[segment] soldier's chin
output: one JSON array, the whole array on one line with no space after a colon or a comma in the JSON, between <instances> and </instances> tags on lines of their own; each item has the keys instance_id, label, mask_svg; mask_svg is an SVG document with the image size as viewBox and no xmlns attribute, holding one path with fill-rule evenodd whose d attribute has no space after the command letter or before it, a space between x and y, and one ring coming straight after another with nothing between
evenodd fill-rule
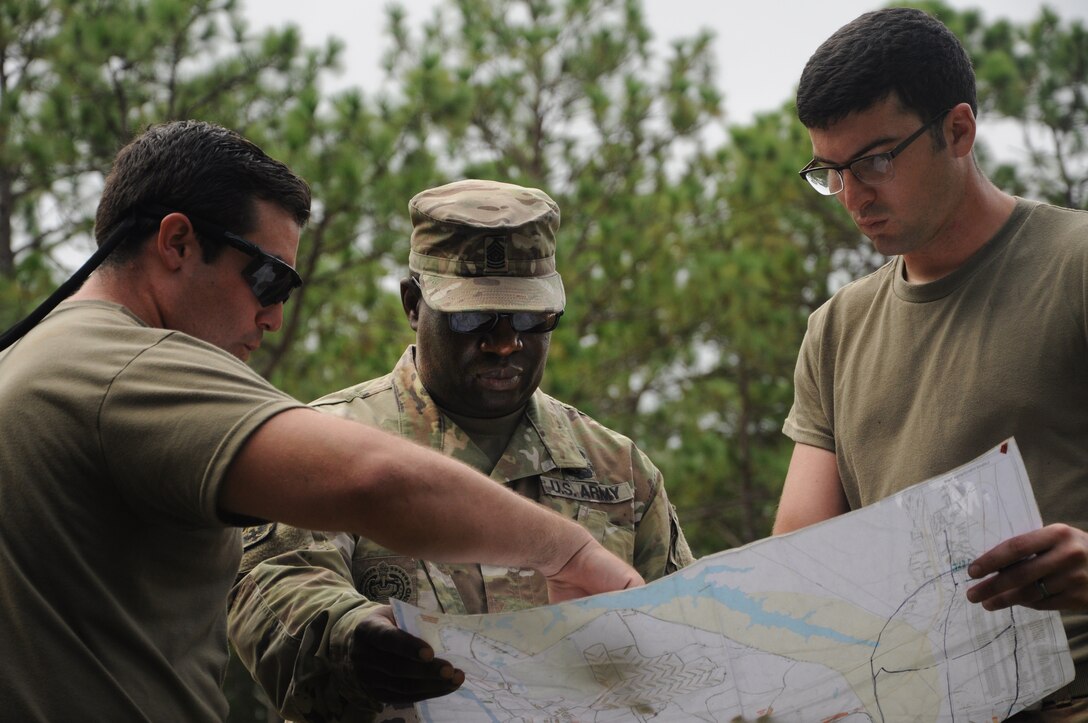
<instances>
[{"instance_id":1,"label":"soldier's chin","mask_svg":"<svg viewBox=\"0 0 1088 723\"><path fill-rule=\"evenodd\" d=\"M517 390L505 391L507 392L482 391L475 400L473 416L484 419L501 417L514 413L525 406L526 398Z\"/></svg>"}]
</instances>

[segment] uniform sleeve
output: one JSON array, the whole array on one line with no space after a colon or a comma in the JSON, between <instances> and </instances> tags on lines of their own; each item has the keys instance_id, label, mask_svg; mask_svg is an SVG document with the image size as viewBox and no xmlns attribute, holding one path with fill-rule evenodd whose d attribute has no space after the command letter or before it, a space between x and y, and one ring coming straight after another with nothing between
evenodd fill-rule
<instances>
[{"instance_id":1,"label":"uniform sleeve","mask_svg":"<svg viewBox=\"0 0 1088 723\"><path fill-rule=\"evenodd\" d=\"M679 523L675 509L668 499L662 474L639 449L633 449L635 474L650 480L650 493L640 517L636 522L636 530L633 565L647 582L660 578L692 563L694 558Z\"/></svg>"},{"instance_id":2,"label":"uniform sleeve","mask_svg":"<svg viewBox=\"0 0 1088 723\"><path fill-rule=\"evenodd\" d=\"M810 315L808 326L797 359L794 376L794 403L783 425L783 433L795 442L831 451L835 450L834 428L830 417L824 406L821 395L821 385L820 350L824 333L827 305L823 305Z\"/></svg>"},{"instance_id":3,"label":"uniform sleeve","mask_svg":"<svg viewBox=\"0 0 1088 723\"><path fill-rule=\"evenodd\" d=\"M355 623L381 606L363 597L353 586L344 553L354 547L354 538L346 534L327 536L277 524L246 530L247 548L238 579L228 601L228 622L230 639L242 663L268 695L281 715L293 721L371 721L382 705L366 695L352 669L348 652Z\"/></svg>"},{"instance_id":4,"label":"uniform sleeve","mask_svg":"<svg viewBox=\"0 0 1088 723\"><path fill-rule=\"evenodd\" d=\"M222 524L218 508L219 492L229 466L252 433L275 414L305 405L276 389L241 362L218 349L181 334L171 334L132 359L113 379L104 394L98 417L98 444L102 459L119 494L140 514L154 513L192 525Z\"/></svg>"}]
</instances>

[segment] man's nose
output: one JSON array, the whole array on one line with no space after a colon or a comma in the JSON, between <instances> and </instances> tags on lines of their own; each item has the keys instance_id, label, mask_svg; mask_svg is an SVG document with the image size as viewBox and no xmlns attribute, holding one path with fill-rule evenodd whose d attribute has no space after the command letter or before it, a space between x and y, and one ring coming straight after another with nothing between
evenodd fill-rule
<instances>
[{"instance_id":1,"label":"man's nose","mask_svg":"<svg viewBox=\"0 0 1088 723\"><path fill-rule=\"evenodd\" d=\"M841 204L854 215L865 205L872 201L875 194L873 187L860 181L847 168L841 172L843 188L837 196Z\"/></svg>"},{"instance_id":2,"label":"man's nose","mask_svg":"<svg viewBox=\"0 0 1088 723\"><path fill-rule=\"evenodd\" d=\"M481 341L481 350L501 356L508 356L522 349L523 345L520 333L513 329L510 317L501 317L495 327L484 335Z\"/></svg>"},{"instance_id":3,"label":"man's nose","mask_svg":"<svg viewBox=\"0 0 1088 723\"><path fill-rule=\"evenodd\" d=\"M270 332L276 332L282 327L283 321L283 302L278 302L268 306L262 307L258 313L257 318L257 324L263 331Z\"/></svg>"}]
</instances>

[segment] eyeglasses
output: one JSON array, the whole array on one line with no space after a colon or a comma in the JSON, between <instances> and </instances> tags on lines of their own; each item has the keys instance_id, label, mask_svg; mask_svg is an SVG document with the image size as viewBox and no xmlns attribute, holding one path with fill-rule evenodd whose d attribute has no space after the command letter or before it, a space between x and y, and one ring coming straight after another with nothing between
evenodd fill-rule
<instances>
[{"instance_id":1,"label":"eyeglasses","mask_svg":"<svg viewBox=\"0 0 1088 723\"><path fill-rule=\"evenodd\" d=\"M858 181L871 186L881 185L894 179L894 169L892 161L928 129L947 115L951 108L934 117L892 149L886 152L864 156L842 165L831 165L815 166L816 160L812 161L798 173L817 191L823 195L835 195L843 190L845 183L842 172L848 169Z\"/></svg>"},{"instance_id":2,"label":"eyeglasses","mask_svg":"<svg viewBox=\"0 0 1088 723\"><path fill-rule=\"evenodd\" d=\"M253 243L236 234L217 225L182 211L176 211L185 214L197 230L210 236L254 258L242 271L242 275L262 306L266 306L286 302L294 289L302 286L303 280L296 270L281 259L269 254ZM164 215L175 212L164 207L155 206L150 209L153 213Z\"/></svg>"},{"instance_id":3,"label":"eyeglasses","mask_svg":"<svg viewBox=\"0 0 1088 723\"><path fill-rule=\"evenodd\" d=\"M553 331L557 326L564 312L503 312L468 311L464 312L445 312L450 330L462 334L485 334L493 330L503 318L509 319L512 329L518 333L545 333ZM411 276L412 283L422 292L422 288L417 277Z\"/></svg>"}]
</instances>

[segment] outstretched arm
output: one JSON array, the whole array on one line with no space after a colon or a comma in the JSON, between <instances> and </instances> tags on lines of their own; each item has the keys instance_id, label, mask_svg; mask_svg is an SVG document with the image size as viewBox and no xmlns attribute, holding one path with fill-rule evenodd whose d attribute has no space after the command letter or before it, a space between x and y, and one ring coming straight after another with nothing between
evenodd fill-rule
<instances>
[{"instance_id":1,"label":"outstretched arm","mask_svg":"<svg viewBox=\"0 0 1088 723\"><path fill-rule=\"evenodd\" d=\"M229 469L218 503L226 513L280 521L302 528L345 530L363 535L386 547L416 558L447 562L472 562L533 568L548 577L550 589L562 599L620 589L644 582L633 568L601 548L584 528L504 488L466 465L372 427L305 409L292 409L272 417L249 438Z\"/></svg>"}]
</instances>

